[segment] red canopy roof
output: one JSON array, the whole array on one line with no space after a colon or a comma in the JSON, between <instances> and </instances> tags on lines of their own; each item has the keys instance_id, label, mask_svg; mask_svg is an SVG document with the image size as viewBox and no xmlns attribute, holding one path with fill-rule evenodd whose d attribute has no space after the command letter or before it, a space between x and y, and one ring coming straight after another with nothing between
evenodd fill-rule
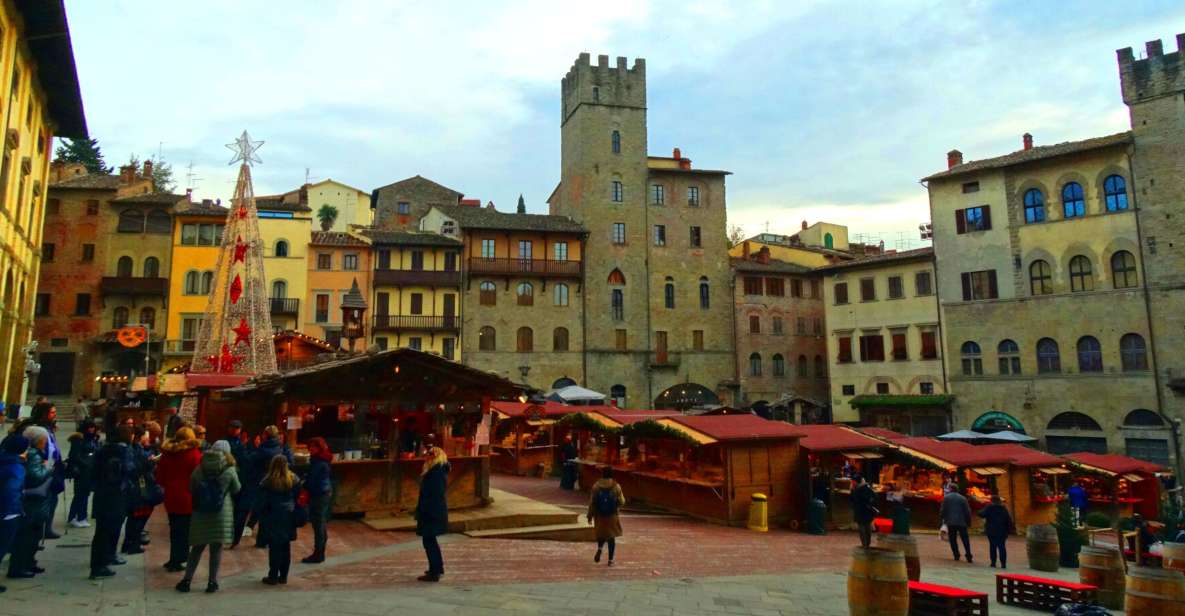
<instances>
[{"instance_id":1,"label":"red canopy roof","mask_svg":"<svg viewBox=\"0 0 1185 616\"><path fill-rule=\"evenodd\" d=\"M849 450L866 450L884 448L890 446L881 441L862 434L846 426L834 424L820 424L816 425L796 425L795 430L804 435L800 442L803 448L816 452Z\"/></svg>"},{"instance_id":2,"label":"red canopy roof","mask_svg":"<svg viewBox=\"0 0 1185 616\"><path fill-rule=\"evenodd\" d=\"M1121 474L1135 472L1141 472L1149 474L1166 471L1164 467L1145 461L1117 454L1100 454L1087 452L1068 453L1064 457L1072 461L1101 469L1116 474Z\"/></svg>"},{"instance_id":3,"label":"red canopy roof","mask_svg":"<svg viewBox=\"0 0 1185 616\"><path fill-rule=\"evenodd\" d=\"M561 417L570 413L577 412L584 407L574 407L551 401L543 403L528 403L505 401L491 401L490 408L509 417L521 417L527 415L533 415L537 413L541 416L550 418Z\"/></svg>"},{"instance_id":4,"label":"red canopy roof","mask_svg":"<svg viewBox=\"0 0 1185 616\"><path fill-rule=\"evenodd\" d=\"M647 420L652 420L656 421L665 418L674 418L682 415L679 411L664 410L622 409L611 406L595 406L593 407L577 407L599 413L614 420L621 424L626 425Z\"/></svg>"},{"instance_id":5,"label":"red canopy roof","mask_svg":"<svg viewBox=\"0 0 1185 616\"><path fill-rule=\"evenodd\" d=\"M975 445L959 441L943 441L927 437L906 437L894 441L895 445L922 453L957 467L962 467L998 464L1008 464L1018 466L1057 466L1062 464L1062 460L1056 456L1015 444Z\"/></svg>"},{"instance_id":6,"label":"red canopy roof","mask_svg":"<svg viewBox=\"0 0 1185 616\"><path fill-rule=\"evenodd\" d=\"M907 435L883 428L873 427L861 427L859 431L871 436L882 439L894 441L910 437Z\"/></svg>"},{"instance_id":7,"label":"red canopy roof","mask_svg":"<svg viewBox=\"0 0 1185 616\"><path fill-rule=\"evenodd\" d=\"M677 415L668 418L671 420L708 436L718 441L737 441L759 439L788 439L802 436L798 426L778 421L770 421L755 415L684 416Z\"/></svg>"}]
</instances>

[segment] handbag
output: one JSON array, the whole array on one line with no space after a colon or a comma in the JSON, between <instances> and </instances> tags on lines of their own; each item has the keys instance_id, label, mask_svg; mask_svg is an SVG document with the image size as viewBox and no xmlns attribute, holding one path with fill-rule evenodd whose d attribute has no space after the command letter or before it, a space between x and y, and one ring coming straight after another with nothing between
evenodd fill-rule
<instances>
[{"instance_id":1,"label":"handbag","mask_svg":"<svg viewBox=\"0 0 1185 616\"><path fill-rule=\"evenodd\" d=\"M308 507L309 499L309 493L307 489L301 488L294 502L293 516L294 526L300 528L308 524L309 520L309 511Z\"/></svg>"},{"instance_id":2,"label":"handbag","mask_svg":"<svg viewBox=\"0 0 1185 616\"><path fill-rule=\"evenodd\" d=\"M164 499L164 490L156 481L148 482L146 478L142 477L139 480L140 501L142 505L149 507L154 507L162 503Z\"/></svg>"}]
</instances>

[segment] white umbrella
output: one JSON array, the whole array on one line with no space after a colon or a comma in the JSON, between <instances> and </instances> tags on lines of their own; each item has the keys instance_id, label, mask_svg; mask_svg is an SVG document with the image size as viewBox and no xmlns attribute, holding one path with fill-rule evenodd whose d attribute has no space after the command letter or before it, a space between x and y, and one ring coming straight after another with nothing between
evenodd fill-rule
<instances>
[{"instance_id":1,"label":"white umbrella","mask_svg":"<svg viewBox=\"0 0 1185 616\"><path fill-rule=\"evenodd\" d=\"M1037 441L1036 438L1010 430L1003 431L981 435L984 439L1001 441L1006 442L1024 443Z\"/></svg>"},{"instance_id":2,"label":"white umbrella","mask_svg":"<svg viewBox=\"0 0 1185 616\"><path fill-rule=\"evenodd\" d=\"M980 439L985 437L984 434L970 430L961 430L958 431L942 435L935 437L941 440L967 440Z\"/></svg>"},{"instance_id":3,"label":"white umbrella","mask_svg":"<svg viewBox=\"0 0 1185 616\"><path fill-rule=\"evenodd\" d=\"M575 385L564 387L548 393L546 397L550 400L568 403L579 402L589 403L590 402L603 402L606 396L600 393Z\"/></svg>"}]
</instances>

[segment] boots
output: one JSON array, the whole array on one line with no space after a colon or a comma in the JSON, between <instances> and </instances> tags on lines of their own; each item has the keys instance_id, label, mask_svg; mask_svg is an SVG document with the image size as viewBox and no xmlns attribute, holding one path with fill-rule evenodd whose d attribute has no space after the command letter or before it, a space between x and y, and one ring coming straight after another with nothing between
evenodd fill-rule
<instances>
[{"instance_id":1,"label":"boots","mask_svg":"<svg viewBox=\"0 0 1185 616\"><path fill-rule=\"evenodd\" d=\"M301 560L301 562L307 564L312 564L323 563L325 560L325 554L323 549L315 549L313 553Z\"/></svg>"}]
</instances>

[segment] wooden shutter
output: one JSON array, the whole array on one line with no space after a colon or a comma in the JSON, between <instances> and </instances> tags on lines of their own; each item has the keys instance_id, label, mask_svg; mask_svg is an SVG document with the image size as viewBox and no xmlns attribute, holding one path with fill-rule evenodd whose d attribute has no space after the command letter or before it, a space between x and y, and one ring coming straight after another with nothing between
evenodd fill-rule
<instances>
[{"instance_id":1,"label":"wooden shutter","mask_svg":"<svg viewBox=\"0 0 1185 616\"><path fill-rule=\"evenodd\" d=\"M892 333L893 359L896 360L903 360L907 359L906 336L904 333Z\"/></svg>"},{"instance_id":2,"label":"wooden shutter","mask_svg":"<svg viewBox=\"0 0 1185 616\"><path fill-rule=\"evenodd\" d=\"M984 230L990 230L992 227L990 210L990 206L986 205L981 206L983 222L983 226Z\"/></svg>"},{"instance_id":3,"label":"wooden shutter","mask_svg":"<svg viewBox=\"0 0 1185 616\"><path fill-rule=\"evenodd\" d=\"M852 360L851 337L840 337L838 341L839 350L838 361L842 363L845 362L849 362Z\"/></svg>"},{"instance_id":4,"label":"wooden shutter","mask_svg":"<svg viewBox=\"0 0 1185 616\"><path fill-rule=\"evenodd\" d=\"M961 274L962 289L963 301L969 301L972 299L971 279L971 274L966 272Z\"/></svg>"},{"instance_id":5,"label":"wooden shutter","mask_svg":"<svg viewBox=\"0 0 1185 616\"><path fill-rule=\"evenodd\" d=\"M996 299L998 296L997 277L996 270L988 270L989 288L989 298Z\"/></svg>"},{"instance_id":6,"label":"wooden shutter","mask_svg":"<svg viewBox=\"0 0 1185 616\"><path fill-rule=\"evenodd\" d=\"M961 209L955 210L956 226L957 234L962 234L966 233L966 229L965 210Z\"/></svg>"}]
</instances>

